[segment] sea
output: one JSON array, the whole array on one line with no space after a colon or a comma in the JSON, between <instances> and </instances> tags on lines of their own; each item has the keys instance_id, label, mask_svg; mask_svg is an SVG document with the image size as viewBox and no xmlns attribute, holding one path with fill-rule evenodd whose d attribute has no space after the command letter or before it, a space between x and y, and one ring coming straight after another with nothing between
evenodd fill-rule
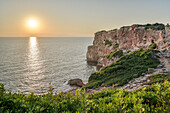
<instances>
[{"instance_id":1,"label":"sea","mask_svg":"<svg viewBox=\"0 0 170 113\"><path fill-rule=\"evenodd\" d=\"M0 84L4 84L5 88L10 91L14 93L23 93L27 95L33 92L36 94L43 94L48 92L50 86L54 87L54 93L58 93L68 91L77 87L75 86L70 86L67 84L68 80L77 78L82 79L84 83L87 83L90 75L94 70L95 67L87 64L86 57L87 47L92 44L93 38L89 37L67 37L69 38L61 37L62 38L56 37L57 38L51 37L24 37L26 38L16 37L5 38L1 37L0 40Z\"/></svg>"}]
</instances>

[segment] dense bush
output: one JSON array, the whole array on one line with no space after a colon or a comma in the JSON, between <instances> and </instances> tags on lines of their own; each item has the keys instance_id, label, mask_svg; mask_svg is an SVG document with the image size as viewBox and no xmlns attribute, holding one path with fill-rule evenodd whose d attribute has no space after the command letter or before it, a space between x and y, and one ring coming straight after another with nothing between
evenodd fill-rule
<instances>
[{"instance_id":1,"label":"dense bush","mask_svg":"<svg viewBox=\"0 0 170 113\"><path fill-rule=\"evenodd\" d=\"M22 94L12 94L9 92L7 93L4 88L3 85L0 85L1 92L0 93L0 112L3 113L37 113L41 113L39 112L45 113L49 112L50 113L77 113L75 112L84 113L144 113L142 112L148 113L146 112L152 113L159 112L157 113L163 112L168 113L170 106L170 83L167 81L163 82L165 83L160 84L156 84L149 87L144 88L140 90L133 92L126 91L122 89L117 89L113 88L88 95L84 94L86 90L77 90L75 95L74 95L70 93L63 94L65 93L61 93L57 95L53 95L52 89L51 87L49 91L47 94L43 95L34 95L34 93L29 94L31 95L25 96Z\"/></svg>"},{"instance_id":2,"label":"dense bush","mask_svg":"<svg viewBox=\"0 0 170 113\"><path fill-rule=\"evenodd\" d=\"M157 46L156 43L152 43L149 47L148 49L156 49Z\"/></svg>"},{"instance_id":3,"label":"dense bush","mask_svg":"<svg viewBox=\"0 0 170 113\"><path fill-rule=\"evenodd\" d=\"M115 51L109 54L104 56L105 57L109 58L110 59L113 57L119 57L123 56L123 50L117 50L119 51Z\"/></svg>"},{"instance_id":4,"label":"dense bush","mask_svg":"<svg viewBox=\"0 0 170 113\"><path fill-rule=\"evenodd\" d=\"M154 23L156 24L151 24L141 25L137 25L135 26L141 27L145 27L146 31L147 29L160 30L164 30L165 29L165 25L161 23Z\"/></svg>"},{"instance_id":5,"label":"dense bush","mask_svg":"<svg viewBox=\"0 0 170 113\"><path fill-rule=\"evenodd\" d=\"M129 53L131 54L125 55L121 57L115 62L103 68L101 71L93 73L91 75L89 78L88 84L84 87L91 88L93 88L101 86L102 84L106 85L110 85L110 86L114 84L119 85L121 85L120 86L125 84L133 78L134 78L138 77L142 75L142 73L146 73L149 67L150 68L156 68L157 66L160 62L156 59L152 58L152 51L154 50L146 49L148 50L139 49L139 50Z\"/></svg>"},{"instance_id":6,"label":"dense bush","mask_svg":"<svg viewBox=\"0 0 170 113\"><path fill-rule=\"evenodd\" d=\"M116 42L113 46L114 49L119 47L119 44L117 43Z\"/></svg>"},{"instance_id":7,"label":"dense bush","mask_svg":"<svg viewBox=\"0 0 170 113\"><path fill-rule=\"evenodd\" d=\"M107 45L112 46L112 42L108 41L110 40L105 40L105 43L103 44Z\"/></svg>"},{"instance_id":8,"label":"dense bush","mask_svg":"<svg viewBox=\"0 0 170 113\"><path fill-rule=\"evenodd\" d=\"M161 83L162 83L166 80L170 81L170 75L161 73L157 74L154 75L150 76L149 75L150 81L148 84Z\"/></svg>"}]
</instances>

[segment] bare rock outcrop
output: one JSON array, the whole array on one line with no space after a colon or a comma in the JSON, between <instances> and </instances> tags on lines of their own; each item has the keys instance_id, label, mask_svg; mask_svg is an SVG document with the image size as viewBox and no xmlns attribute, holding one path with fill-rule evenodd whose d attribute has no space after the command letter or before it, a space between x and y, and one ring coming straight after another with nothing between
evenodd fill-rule
<instances>
[{"instance_id":1,"label":"bare rock outcrop","mask_svg":"<svg viewBox=\"0 0 170 113\"><path fill-rule=\"evenodd\" d=\"M104 67L117 60L111 60L107 58L103 57L108 54L109 54L114 51L121 49L125 53L130 50L130 51L134 51L140 48L147 49L151 43L156 43L157 47L155 47L161 51L166 51L165 55L167 55L167 59L170 63L169 57L170 49L170 28L169 26L165 26L164 29L146 29L145 27L138 25L135 24L135 25L124 27L119 28L121 29L116 29L108 31L102 31L95 33L94 42L93 40L93 45L89 46L88 49L86 56L88 62L97 62L97 66L100 67Z\"/></svg>"}]
</instances>

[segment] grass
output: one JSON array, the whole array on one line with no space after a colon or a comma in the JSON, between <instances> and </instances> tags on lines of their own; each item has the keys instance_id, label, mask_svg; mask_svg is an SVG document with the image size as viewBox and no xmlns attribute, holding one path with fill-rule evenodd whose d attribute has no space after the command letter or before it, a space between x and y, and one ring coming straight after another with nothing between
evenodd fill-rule
<instances>
[{"instance_id":1,"label":"grass","mask_svg":"<svg viewBox=\"0 0 170 113\"><path fill-rule=\"evenodd\" d=\"M121 86L127 83L133 78L134 78L138 77L142 75L142 73L146 73L149 67L150 68L156 68L159 63L160 63L158 59L152 58L152 55L154 50L148 49L147 50L139 49L139 50L129 53L131 54L125 55L121 57L115 62L103 68L101 71L90 74L92 75L89 77L88 84L84 87L87 88L96 88L102 85L109 86L116 85Z\"/></svg>"}]
</instances>

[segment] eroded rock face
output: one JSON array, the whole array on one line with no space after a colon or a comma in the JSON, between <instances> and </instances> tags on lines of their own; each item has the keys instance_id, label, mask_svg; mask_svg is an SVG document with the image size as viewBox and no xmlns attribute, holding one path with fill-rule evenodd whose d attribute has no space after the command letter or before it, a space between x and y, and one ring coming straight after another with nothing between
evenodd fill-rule
<instances>
[{"instance_id":1,"label":"eroded rock face","mask_svg":"<svg viewBox=\"0 0 170 113\"><path fill-rule=\"evenodd\" d=\"M88 51L86 55L88 58L87 60L91 62L97 62L99 58L98 51L98 46L88 46Z\"/></svg>"},{"instance_id":2,"label":"eroded rock face","mask_svg":"<svg viewBox=\"0 0 170 113\"><path fill-rule=\"evenodd\" d=\"M72 86L73 85L80 87L84 86L85 85L81 79L72 79L68 81L68 84Z\"/></svg>"},{"instance_id":3,"label":"eroded rock face","mask_svg":"<svg viewBox=\"0 0 170 113\"><path fill-rule=\"evenodd\" d=\"M106 58L104 58L102 57L116 50L122 49L125 53L129 50L133 51L138 49L141 48L145 49L149 47L150 44L155 43L157 44L157 49L161 50L166 49L166 51L170 52L170 27L165 27L165 30L159 30L147 29L147 30L143 27L139 27L135 25L134 25L127 27L123 27L117 30L103 31L95 33L94 42L93 40L93 45L88 47L88 50L86 55L87 61L90 61L97 62L100 67L106 66L111 63L115 61L113 59L112 61ZM108 40L111 44L112 45L107 45L105 41ZM117 44L120 46L116 47L115 48L115 44Z\"/></svg>"}]
</instances>

